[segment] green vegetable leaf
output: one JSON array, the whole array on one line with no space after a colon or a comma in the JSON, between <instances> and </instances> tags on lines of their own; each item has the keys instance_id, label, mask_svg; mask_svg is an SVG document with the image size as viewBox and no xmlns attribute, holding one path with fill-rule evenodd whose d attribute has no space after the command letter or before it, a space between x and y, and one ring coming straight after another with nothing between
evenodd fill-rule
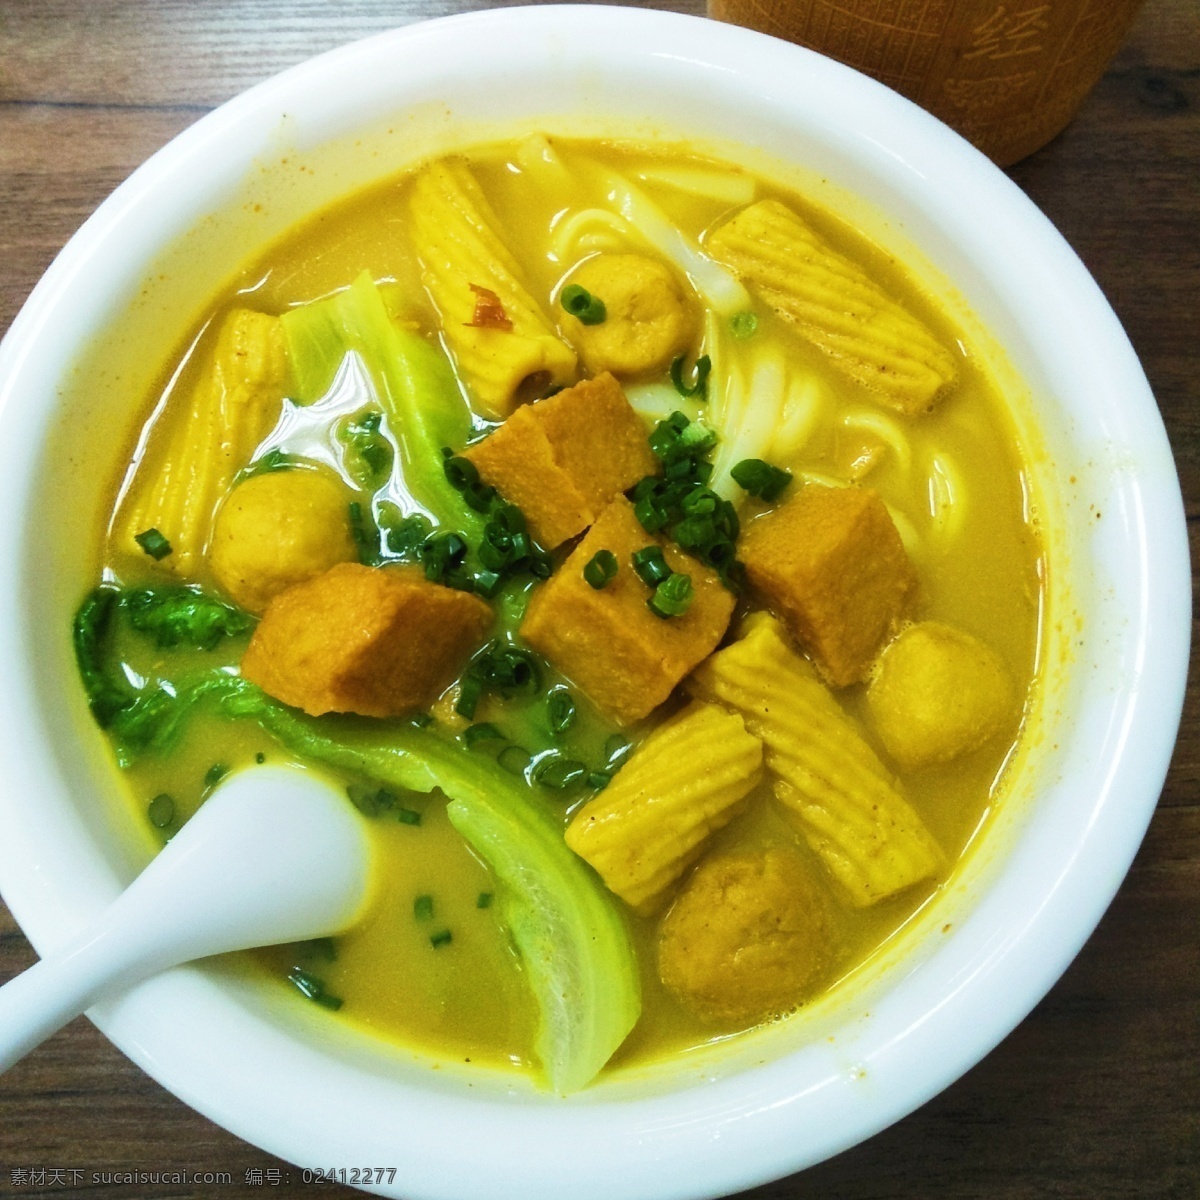
<instances>
[{"instance_id":1,"label":"green vegetable leaf","mask_svg":"<svg viewBox=\"0 0 1200 1200\"><path fill-rule=\"evenodd\" d=\"M443 467L442 446L464 446L471 432L471 415L444 354L421 336L396 324L389 316L384 301L368 272L362 273L350 287L330 297L288 311L281 318L288 345L299 402L310 403L326 393L346 353L355 352L369 373L392 432L399 444L406 488L444 526L459 530L472 542L482 533L482 517L447 480Z\"/></svg>"},{"instance_id":2,"label":"green vegetable leaf","mask_svg":"<svg viewBox=\"0 0 1200 1200\"><path fill-rule=\"evenodd\" d=\"M152 636L157 647L167 648L183 645L210 651L225 637L232 637L247 631L255 624L249 615L195 588L179 585L130 589L121 594L121 604L133 628Z\"/></svg>"}]
</instances>

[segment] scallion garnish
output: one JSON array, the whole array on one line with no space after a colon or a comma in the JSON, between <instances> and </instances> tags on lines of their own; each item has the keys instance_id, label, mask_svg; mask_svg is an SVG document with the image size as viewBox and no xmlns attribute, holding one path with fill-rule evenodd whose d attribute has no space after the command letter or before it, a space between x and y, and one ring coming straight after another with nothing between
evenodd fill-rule
<instances>
[{"instance_id":1,"label":"scallion garnish","mask_svg":"<svg viewBox=\"0 0 1200 1200\"><path fill-rule=\"evenodd\" d=\"M550 693L547 703L549 724L552 734L556 736L561 736L573 725L576 718L576 707L569 691L564 687L559 687Z\"/></svg>"},{"instance_id":2,"label":"scallion garnish","mask_svg":"<svg viewBox=\"0 0 1200 1200\"><path fill-rule=\"evenodd\" d=\"M476 906L477 909L486 909L491 907L493 899L493 893L489 892L482 892L477 895Z\"/></svg>"},{"instance_id":3,"label":"scallion garnish","mask_svg":"<svg viewBox=\"0 0 1200 1200\"><path fill-rule=\"evenodd\" d=\"M397 808L397 820L402 824L412 826L418 826L421 822L421 812L404 807Z\"/></svg>"},{"instance_id":4,"label":"scallion garnish","mask_svg":"<svg viewBox=\"0 0 1200 1200\"><path fill-rule=\"evenodd\" d=\"M532 775L534 782L557 790L563 790L584 779L589 771L584 763L552 753L540 758L534 767Z\"/></svg>"},{"instance_id":5,"label":"scallion garnish","mask_svg":"<svg viewBox=\"0 0 1200 1200\"><path fill-rule=\"evenodd\" d=\"M731 477L749 494L769 502L776 500L786 488L792 479L791 473L776 467L760 459L743 459L731 468Z\"/></svg>"},{"instance_id":6,"label":"scallion garnish","mask_svg":"<svg viewBox=\"0 0 1200 1200\"><path fill-rule=\"evenodd\" d=\"M536 661L531 653L507 643L495 641L479 653L468 667L460 683L460 694L454 710L461 716L472 720L479 701L485 690L497 691L506 697L517 691L536 687L539 677Z\"/></svg>"},{"instance_id":7,"label":"scallion garnish","mask_svg":"<svg viewBox=\"0 0 1200 1200\"><path fill-rule=\"evenodd\" d=\"M150 822L157 828L164 829L172 824L175 814L175 806L173 798L168 793L160 793L149 802L147 811Z\"/></svg>"},{"instance_id":8,"label":"scallion garnish","mask_svg":"<svg viewBox=\"0 0 1200 1200\"><path fill-rule=\"evenodd\" d=\"M663 463L663 475L643 477L629 493L638 520L648 532L663 531L693 556L714 569L727 587L737 591L743 575L733 548L740 528L734 506L707 487L713 467L703 456L715 445L715 433L677 411L657 424L649 439L650 447Z\"/></svg>"},{"instance_id":9,"label":"scallion garnish","mask_svg":"<svg viewBox=\"0 0 1200 1200\"><path fill-rule=\"evenodd\" d=\"M468 747L472 748L480 742L489 741L504 740L504 734L493 724L484 722L470 725L463 733L463 738Z\"/></svg>"},{"instance_id":10,"label":"scallion garnish","mask_svg":"<svg viewBox=\"0 0 1200 1200\"><path fill-rule=\"evenodd\" d=\"M436 949L448 944L452 941L452 934L450 930L446 929L436 932L430 936L430 945Z\"/></svg>"},{"instance_id":11,"label":"scallion garnish","mask_svg":"<svg viewBox=\"0 0 1200 1200\"><path fill-rule=\"evenodd\" d=\"M606 319L606 309L603 301L578 284L571 284L564 288L560 297L561 306L584 325L598 325Z\"/></svg>"},{"instance_id":12,"label":"scallion garnish","mask_svg":"<svg viewBox=\"0 0 1200 1200\"><path fill-rule=\"evenodd\" d=\"M684 384L683 375L684 357L680 356L671 363L670 377L677 392L683 397L703 400L707 398L707 382L711 369L711 358L705 354L695 361L693 384Z\"/></svg>"},{"instance_id":13,"label":"scallion garnish","mask_svg":"<svg viewBox=\"0 0 1200 1200\"><path fill-rule=\"evenodd\" d=\"M260 751L256 753L255 758L256 763L260 765L266 762L266 754Z\"/></svg>"},{"instance_id":14,"label":"scallion garnish","mask_svg":"<svg viewBox=\"0 0 1200 1200\"><path fill-rule=\"evenodd\" d=\"M634 552L632 556L632 564L635 572L644 583L651 587L655 587L670 576L672 572L665 560L663 549L655 544Z\"/></svg>"},{"instance_id":15,"label":"scallion garnish","mask_svg":"<svg viewBox=\"0 0 1200 1200\"><path fill-rule=\"evenodd\" d=\"M134 539L144 552L152 558L158 561L168 556L173 552L170 542L157 528L152 527L136 535Z\"/></svg>"},{"instance_id":16,"label":"scallion garnish","mask_svg":"<svg viewBox=\"0 0 1200 1200\"><path fill-rule=\"evenodd\" d=\"M434 905L432 896L427 894L421 894L416 897L413 904L413 910L414 918L419 921L431 920L434 914Z\"/></svg>"},{"instance_id":17,"label":"scallion garnish","mask_svg":"<svg viewBox=\"0 0 1200 1200\"><path fill-rule=\"evenodd\" d=\"M609 772L602 770L596 770L589 773L586 780L588 786L598 791L604 789L611 781L612 777Z\"/></svg>"},{"instance_id":18,"label":"scallion garnish","mask_svg":"<svg viewBox=\"0 0 1200 1200\"><path fill-rule=\"evenodd\" d=\"M348 797L358 811L368 818L375 818L379 813L380 808L377 791L359 784L350 784L346 789Z\"/></svg>"},{"instance_id":19,"label":"scallion garnish","mask_svg":"<svg viewBox=\"0 0 1200 1200\"><path fill-rule=\"evenodd\" d=\"M295 966L288 975L288 980L309 999L333 1011L340 1009L343 1004L343 1000L329 993L324 982L321 978Z\"/></svg>"},{"instance_id":20,"label":"scallion garnish","mask_svg":"<svg viewBox=\"0 0 1200 1200\"><path fill-rule=\"evenodd\" d=\"M531 755L523 748L517 745L509 745L501 751L496 760L501 767L513 775L522 776L529 767L532 760Z\"/></svg>"},{"instance_id":21,"label":"scallion garnish","mask_svg":"<svg viewBox=\"0 0 1200 1200\"><path fill-rule=\"evenodd\" d=\"M758 327L758 318L756 314L750 311L742 311L733 315L730 320L730 326L734 337L739 340L746 340L754 335Z\"/></svg>"},{"instance_id":22,"label":"scallion garnish","mask_svg":"<svg viewBox=\"0 0 1200 1200\"><path fill-rule=\"evenodd\" d=\"M613 734L605 741L604 752L609 768L611 769L621 764L632 748L632 743L621 734Z\"/></svg>"},{"instance_id":23,"label":"scallion garnish","mask_svg":"<svg viewBox=\"0 0 1200 1200\"><path fill-rule=\"evenodd\" d=\"M213 764L206 772L204 778L204 786L207 788L215 786L228 772L229 768L226 764L217 762Z\"/></svg>"},{"instance_id":24,"label":"scallion garnish","mask_svg":"<svg viewBox=\"0 0 1200 1200\"><path fill-rule=\"evenodd\" d=\"M618 570L618 563L615 555L610 550L602 549L595 554L583 568L583 574L586 581L593 589L601 590L614 578Z\"/></svg>"},{"instance_id":25,"label":"scallion garnish","mask_svg":"<svg viewBox=\"0 0 1200 1200\"><path fill-rule=\"evenodd\" d=\"M689 575L682 573L674 573L658 584L653 595L647 601L648 606L655 615L665 619L681 616L687 612L694 598L694 589Z\"/></svg>"}]
</instances>

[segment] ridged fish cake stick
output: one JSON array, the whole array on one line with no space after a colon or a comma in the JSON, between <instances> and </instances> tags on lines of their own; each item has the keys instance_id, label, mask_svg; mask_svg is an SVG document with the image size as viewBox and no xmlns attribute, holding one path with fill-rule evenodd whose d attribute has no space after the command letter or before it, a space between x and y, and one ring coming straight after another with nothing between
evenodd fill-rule
<instances>
[{"instance_id":1,"label":"ridged fish cake stick","mask_svg":"<svg viewBox=\"0 0 1200 1200\"><path fill-rule=\"evenodd\" d=\"M192 576L205 554L215 513L237 474L277 420L289 379L287 351L279 318L245 309L235 309L227 315L185 412L179 413L162 441L151 441L148 452L138 466L120 524L120 547L131 553L141 553L135 537L150 529L157 529L169 542L172 552L160 563L182 577Z\"/></svg>"},{"instance_id":2,"label":"ridged fish cake stick","mask_svg":"<svg viewBox=\"0 0 1200 1200\"><path fill-rule=\"evenodd\" d=\"M610 785L576 814L566 832L566 843L598 872L608 887L640 913L651 913L661 906L674 883L701 854L708 837L736 816L739 803L762 777L762 744L747 731L741 717L715 704L693 704L660 726L640 745Z\"/></svg>"},{"instance_id":3,"label":"ridged fish cake stick","mask_svg":"<svg viewBox=\"0 0 1200 1200\"><path fill-rule=\"evenodd\" d=\"M712 235L707 248L716 258L737 272L745 284L826 355L845 374L872 391L883 404L911 416L928 410L957 377L956 360L923 323L889 297L860 267L841 255L792 210L776 200L763 200L742 210Z\"/></svg>"},{"instance_id":4,"label":"ridged fish cake stick","mask_svg":"<svg viewBox=\"0 0 1200 1200\"><path fill-rule=\"evenodd\" d=\"M466 164L452 159L427 166L415 179L410 199L411 235L421 266L423 283L439 316L445 344L472 399L487 416L503 419L520 401L535 399L553 387L574 383L577 357L558 333L522 279L519 266L497 231L497 220Z\"/></svg>"},{"instance_id":5,"label":"ridged fish cake stick","mask_svg":"<svg viewBox=\"0 0 1200 1200\"><path fill-rule=\"evenodd\" d=\"M854 720L841 709L808 662L790 648L774 618L758 618L744 638L705 660L687 681L687 689L699 699L724 704L741 714L748 730L763 741L766 767L773 776L776 797L794 818L808 844L857 906L870 905L937 874L944 860L941 851L898 784L867 743Z\"/></svg>"}]
</instances>

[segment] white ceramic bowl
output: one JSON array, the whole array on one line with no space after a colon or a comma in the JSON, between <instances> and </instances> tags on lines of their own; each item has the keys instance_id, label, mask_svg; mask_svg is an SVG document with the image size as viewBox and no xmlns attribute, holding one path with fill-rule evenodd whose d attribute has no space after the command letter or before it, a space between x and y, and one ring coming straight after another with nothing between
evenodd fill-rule
<instances>
[{"instance_id":1,"label":"white ceramic bowl","mask_svg":"<svg viewBox=\"0 0 1200 1200\"><path fill-rule=\"evenodd\" d=\"M90 581L87 545L136 406L170 346L115 374L144 330L163 325L182 332L217 286L262 242L318 203L401 167L419 152L529 119L557 131L658 131L793 164L828 203L841 196L886 245L918 248L1004 348L1029 395L1014 395L1046 527L1050 571L1043 696L1009 801L942 897L871 970L813 1013L703 1056L556 1100L517 1084L318 1032L230 975L196 967L168 973L92 1014L111 1039L173 1093L240 1136L304 1167L396 1166L380 1193L446 1200L557 1197L612 1200L722 1195L802 1168L869 1136L928 1099L984 1055L1043 995L1090 934L1128 867L1159 795L1180 713L1187 655L1190 582L1181 503L1168 445L1143 374L1112 312L1076 257L1014 185L949 130L887 89L818 56L747 31L662 12L589 6L496 10L414 26L349 46L282 74L205 117L140 168L88 221L47 272L0 347L0 727L0 881L6 901L40 952L65 939L111 898L141 864L111 799L118 785L75 681L68 635L70 613ZM122 312L120 345L93 341Z\"/></svg>"}]
</instances>

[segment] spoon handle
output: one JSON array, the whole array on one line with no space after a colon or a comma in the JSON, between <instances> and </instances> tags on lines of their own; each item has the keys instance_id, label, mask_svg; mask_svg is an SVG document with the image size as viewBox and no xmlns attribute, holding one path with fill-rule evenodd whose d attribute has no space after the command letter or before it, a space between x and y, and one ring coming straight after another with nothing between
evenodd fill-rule
<instances>
[{"instance_id":1,"label":"spoon handle","mask_svg":"<svg viewBox=\"0 0 1200 1200\"><path fill-rule=\"evenodd\" d=\"M99 948L94 937L76 942L64 951L45 958L0 988L0 1073L5 1071L41 1042L88 1008L122 971L123 962Z\"/></svg>"}]
</instances>

